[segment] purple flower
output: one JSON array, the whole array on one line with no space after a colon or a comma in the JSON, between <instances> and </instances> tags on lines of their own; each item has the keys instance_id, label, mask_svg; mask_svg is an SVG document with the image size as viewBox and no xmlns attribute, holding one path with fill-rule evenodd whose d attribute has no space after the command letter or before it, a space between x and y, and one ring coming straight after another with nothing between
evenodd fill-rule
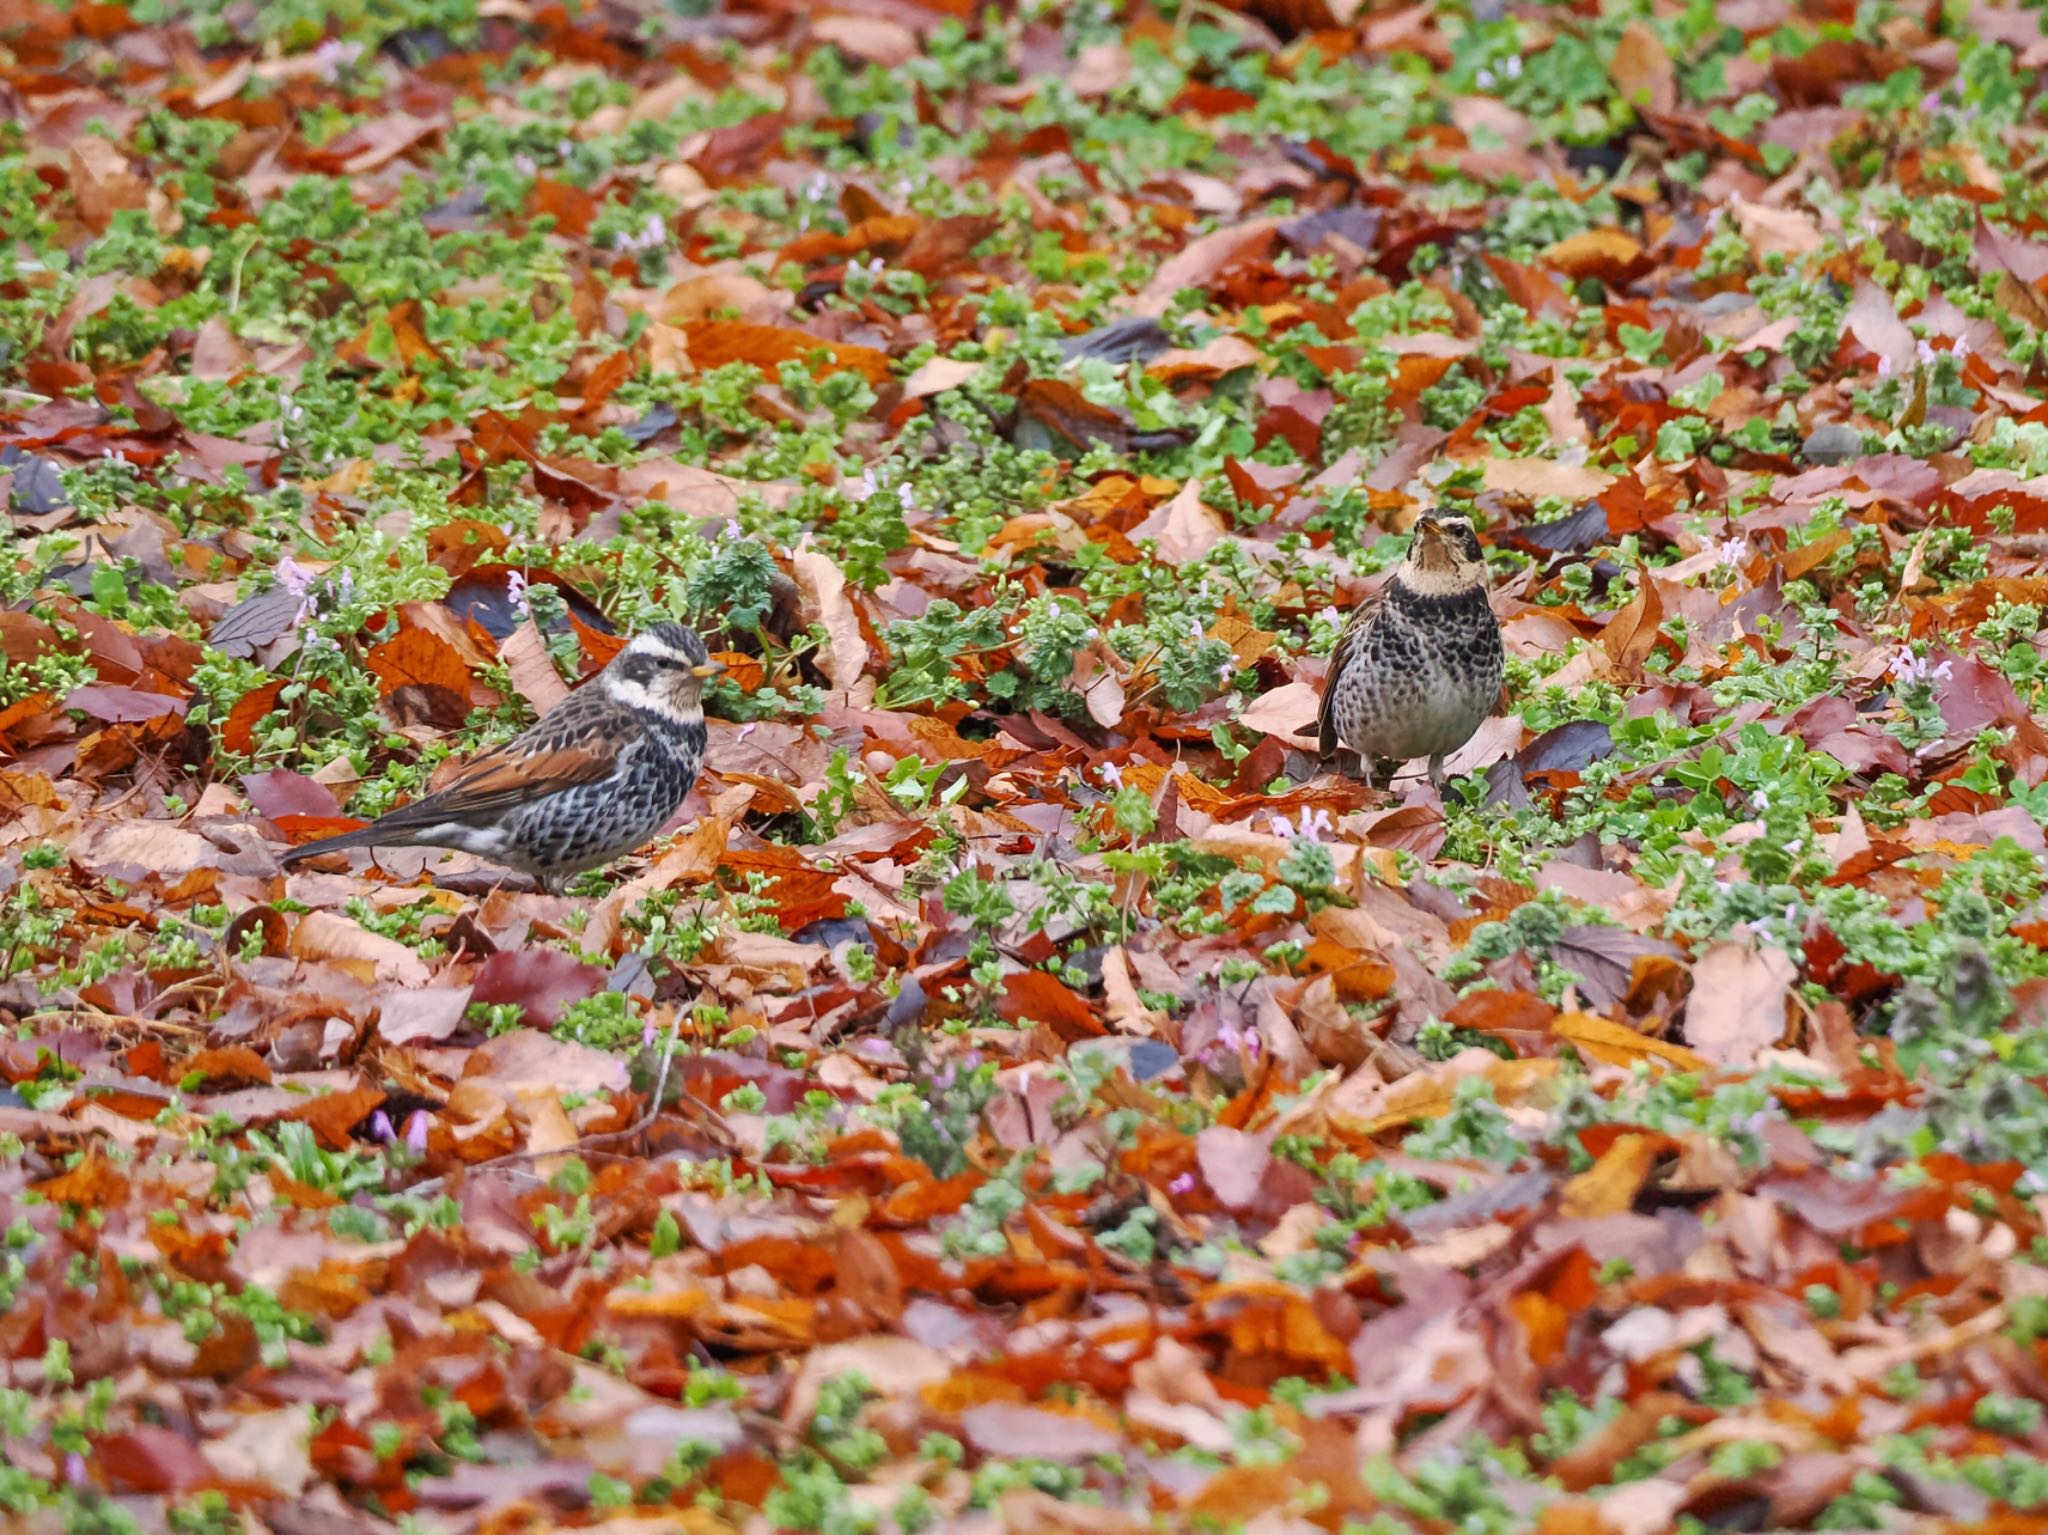
<instances>
[{"instance_id":1,"label":"purple flower","mask_svg":"<svg viewBox=\"0 0 2048 1535\"><path fill-rule=\"evenodd\" d=\"M1297 824L1291 824L1282 813L1270 816L1271 834L1290 839L1297 837L1310 842L1321 843L1334 829L1328 810L1322 807L1301 806Z\"/></svg>"},{"instance_id":2,"label":"purple flower","mask_svg":"<svg viewBox=\"0 0 2048 1535\"><path fill-rule=\"evenodd\" d=\"M75 1488L83 1488L87 1483L87 1467L82 1455L76 1451L66 1454L64 1461L64 1476L67 1484Z\"/></svg>"},{"instance_id":3,"label":"purple flower","mask_svg":"<svg viewBox=\"0 0 2048 1535\"><path fill-rule=\"evenodd\" d=\"M656 1042L657 1034L654 1022L651 1017L644 1024L642 1036L642 1047L650 1050Z\"/></svg>"},{"instance_id":4,"label":"purple flower","mask_svg":"<svg viewBox=\"0 0 2048 1535\"><path fill-rule=\"evenodd\" d=\"M396 1136L392 1123L384 1110L380 1109L374 1112L370 1124L370 1134L375 1141L386 1144L393 1142Z\"/></svg>"},{"instance_id":5,"label":"purple flower","mask_svg":"<svg viewBox=\"0 0 2048 1535\"><path fill-rule=\"evenodd\" d=\"M1171 1180L1168 1187L1171 1194L1178 1196L1185 1195L1193 1191L1196 1186L1196 1179L1193 1172L1184 1172Z\"/></svg>"},{"instance_id":6,"label":"purple flower","mask_svg":"<svg viewBox=\"0 0 2048 1535\"><path fill-rule=\"evenodd\" d=\"M1890 675L1903 687L1930 685L1936 681L1949 679L1952 674L1952 663L1948 661L1933 663L1926 658L1918 656L1908 647L1900 650L1890 666Z\"/></svg>"},{"instance_id":7,"label":"purple flower","mask_svg":"<svg viewBox=\"0 0 2048 1535\"><path fill-rule=\"evenodd\" d=\"M423 1154L427 1151L429 1122L428 1116L424 1111L416 1110L407 1122L405 1141L408 1148L416 1154Z\"/></svg>"},{"instance_id":8,"label":"purple flower","mask_svg":"<svg viewBox=\"0 0 2048 1535\"><path fill-rule=\"evenodd\" d=\"M516 568L508 570L507 583L507 596L512 609L523 618L529 616L529 611L527 595L528 579L523 570Z\"/></svg>"}]
</instances>

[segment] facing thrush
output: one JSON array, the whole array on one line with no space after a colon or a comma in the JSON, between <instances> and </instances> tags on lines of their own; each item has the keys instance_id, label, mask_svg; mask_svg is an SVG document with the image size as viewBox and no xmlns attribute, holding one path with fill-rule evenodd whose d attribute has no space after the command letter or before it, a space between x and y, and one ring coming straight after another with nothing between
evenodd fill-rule
<instances>
[{"instance_id":1,"label":"facing thrush","mask_svg":"<svg viewBox=\"0 0 2048 1535\"><path fill-rule=\"evenodd\" d=\"M1434 512L1419 519L1407 557L1390 579L1354 609L1330 659L1318 721L1320 750L1327 757L1340 743L1360 755L1367 784L1372 785L1375 757L1401 762L1427 756L1431 778L1441 792L1444 783L1443 758L1469 740L1497 703L1503 676L1504 656L1498 623L1489 605L1487 575L1478 539L1468 517Z\"/></svg>"},{"instance_id":2,"label":"facing thrush","mask_svg":"<svg viewBox=\"0 0 2048 1535\"><path fill-rule=\"evenodd\" d=\"M449 785L354 831L297 846L282 857L284 865L343 849L378 846L425 846L458 849L531 875L556 894L571 875L605 864L644 844L677 812L699 774L708 740L700 693L703 681L719 671L696 632L666 622L634 637L600 673L522 734L476 759Z\"/></svg>"}]
</instances>

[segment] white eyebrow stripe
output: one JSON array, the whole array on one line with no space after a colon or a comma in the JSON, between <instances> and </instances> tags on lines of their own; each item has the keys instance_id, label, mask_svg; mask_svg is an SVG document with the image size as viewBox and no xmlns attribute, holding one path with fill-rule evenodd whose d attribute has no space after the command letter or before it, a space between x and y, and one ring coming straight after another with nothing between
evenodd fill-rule
<instances>
[{"instance_id":1,"label":"white eyebrow stripe","mask_svg":"<svg viewBox=\"0 0 2048 1535\"><path fill-rule=\"evenodd\" d=\"M688 665L693 664L685 654L650 636L642 636L629 644L627 653L665 660L675 665Z\"/></svg>"}]
</instances>

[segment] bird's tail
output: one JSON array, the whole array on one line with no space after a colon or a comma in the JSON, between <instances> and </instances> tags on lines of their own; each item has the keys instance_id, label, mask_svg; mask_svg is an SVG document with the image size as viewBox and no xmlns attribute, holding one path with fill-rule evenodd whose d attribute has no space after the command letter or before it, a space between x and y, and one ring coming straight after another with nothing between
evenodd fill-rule
<instances>
[{"instance_id":1,"label":"bird's tail","mask_svg":"<svg viewBox=\"0 0 2048 1535\"><path fill-rule=\"evenodd\" d=\"M280 864L288 866L322 854L355 848L391 844L395 838L388 829L371 824L352 831L322 838L293 847L280 856Z\"/></svg>"}]
</instances>

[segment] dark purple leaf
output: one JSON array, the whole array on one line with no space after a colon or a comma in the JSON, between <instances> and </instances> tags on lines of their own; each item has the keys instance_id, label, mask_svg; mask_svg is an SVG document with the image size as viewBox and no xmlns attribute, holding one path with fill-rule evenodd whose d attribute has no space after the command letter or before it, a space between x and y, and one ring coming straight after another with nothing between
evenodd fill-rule
<instances>
[{"instance_id":1,"label":"dark purple leaf","mask_svg":"<svg viewBox=\"0 0 2048 1535\"><path fill-rule=\"evenodd\" d=\"M596 966L588 965L559 950L544 946L502 950L486 959L475 974L471 1002L495 1005L517 1004L525 1009L525 1022L532 1027L550 1028L569 1005L603 991L607 972Z\"/></svg>"},{"instance_id":2,"label":"dark purple leaf","mask_svg":"<svg viewBox=\"0 0 2048 1535\"><path fill-rule=\"evenodd\" d=\"M239 780L242 791L258 814L272 820L287 815L334 817L341 813L341 808L332 791L326 786L304 775L286 770L277 770L265 773L246 775Z\"/></svg>"}]
</instances>

